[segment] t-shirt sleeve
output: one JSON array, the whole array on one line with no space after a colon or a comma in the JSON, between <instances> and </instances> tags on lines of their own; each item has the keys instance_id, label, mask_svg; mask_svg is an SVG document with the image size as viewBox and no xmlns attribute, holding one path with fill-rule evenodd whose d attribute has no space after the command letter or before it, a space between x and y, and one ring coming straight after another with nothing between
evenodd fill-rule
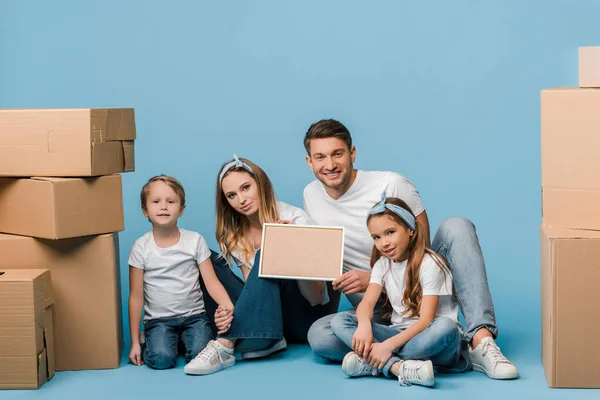
<instances>
[{"instance_id":1,"label":"t-shirt sleeve","mask_svg":"<svg viewBox=\"0 0 600 400\"><path fill-rule=\"evenodd\" d=\"M420 281L423 295L435 295L439 296L446 295L452 295L452 279L448 270L442 270L438 264L430 257L426 257L421 264L420 275Z\"/></svg>"},{"instance_id":2,"label":"t-shirt sleeve","mask_svg":"<svg viewBox=\"0 0 600 400\"><path fill-rule=\"evenodd\" d=\"M301 225L316 225L315 223L305 211L301 209L297 208L295 208L292 213L292 221L294 224Z\"/></svg>"},{"instance_id":3,"label":"t-shirt sleeve","mask_svg":"<svg viewBox=\"0 0 600 400\"><path fill-rule=\"evenodd\" d=\"M195 260L197 264L200 264L210 257L211 253L206 241L205 240L199 233L198 235L199 237L197 242L197 246Z\"/></svg>"},{"instance_id":4,"label":"t-shirt sleeve","mask_svg":"<svg viewBox=\"0 0 600 400\"><path fill-rule=\"evenodd\" d=\"M303 192L303 208L306 214L310 216L311 213L310 208L310 202L308 201L310 188L308 187L310 186L306 186Z\"/></svg>"},{"instance_id":5,"label":"t-shirt sleeve","mask_svg":"<svg viewBox=\"0 0 600 400\"><path fill-rule=\"evenodd\" d=\"M412 182L400 174L394 173L390 173L389 182L386 192L386 197L396 197L401 199L406 202L416 216L420 215L425 209L418 191Z\"/></svg>"},{"instance_id":6,"label":"t-shirt sleeve","mask_svg":"<svg viewBox=\"0 0 600 400\"><path fill-rule=\"evenodd\" d=\"M135 268L141 269L145 269L143 245L141 243L139 239L134 242L134 243L131 249L128 260L129 265Z\"/></svg>"},{"instance_id":7,"label":"t-shirt sleeve","mask_svg":"<svg viewBox=\"0 0 600 400\"><path fill-rule=\"evenodd\" d=\"M386 264L384 258L380 258L375 264L372 269L370 280L370 283L374 283L383 286L383 278L385 274Z\"/></svg>"}]
</instances>

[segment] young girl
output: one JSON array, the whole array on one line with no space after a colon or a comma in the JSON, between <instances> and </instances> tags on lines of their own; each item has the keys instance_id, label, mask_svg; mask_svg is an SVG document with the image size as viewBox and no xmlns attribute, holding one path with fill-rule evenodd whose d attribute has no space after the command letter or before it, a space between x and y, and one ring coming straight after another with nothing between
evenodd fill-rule
<instances>
[{"instance_id":1,"label":"young girl","mask_svg":"<svg viewBox=\"0 0 600 400\"><path fill-rule=\"evenodd\" d=\"M386 376L395 375L403 386L414 384L432 387L434 383L433 366L448 368L453 366L460 356L461 336L457 318L458 306L452 294L452 281L449 268L441 257L426 247L422 228L405 202L396 198L385 198L384 192L381 202L371 209L366 223L374 242L371 260L372 272L369 286L354 315L350 313L339 313L332 321L332 332L354 350L344 357L342 371L349 376L377 375L381 372ZM383 290L387 296L384 308L385 318L391 317L391 326L372 323L373 309Z\"/></svg>"},{"instance_id":2,"label":"young girl","mask_svg":"<svg viewBox=\"0 0 600 400\"><path fill-rule=\"evenodd\" d=\"M331 286L318 281L282 280L258 278L258 262L261 245L263 223L292 223L306 225L314 224L303 210L276 200L270 180L260 167L246 159L240 159L234 154L234 160L223 165L218 176L216 197L217 221L216 236L224 257L229 262L233 259L240 268L245 281L243 289L235 306L235 319L231 320L232 316L227 310L218 309L215 322L228 331L215 341L211 341L203 351L185 367L185 373L197 375L209 374L235 364L234 350L240 352L244 359L262 357L286 347L286 339L295 342L306 342L308 330L315 320L337 311L337 301L329 301L328 289L332 290Z\"/></svg>"}]
</instances>

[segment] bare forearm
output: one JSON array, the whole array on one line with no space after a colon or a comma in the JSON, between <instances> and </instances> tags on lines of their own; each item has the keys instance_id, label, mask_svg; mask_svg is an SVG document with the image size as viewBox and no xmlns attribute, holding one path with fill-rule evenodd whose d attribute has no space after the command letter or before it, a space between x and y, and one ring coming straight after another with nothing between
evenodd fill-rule
<instances>
[{"instance_id":1,"label":"bare forearm","mask_svg":"<svg viewBox=\"0 0 600 400\"><path fill-rule=\"evenodd\" d=\"M132 345L139 344L140 324L143 305L143 296L135 295L130 295L129 300L129 313L130 333L131 341Z\"/></svg>"},{"instance_id":2,"label":"bare forearm","mask_svg":"<svg viewBox=\"0 0 600 400\"><path fill-rule=\"evenodd\" d=\"M210 280L205 282L208 291L210 295L215 301L218 305L223 306L227 308L233 306L229 296L225 289L219 281L215 278L214 280Z\"/></svg>"},{"instance_id":3,"label":"bare forearm","mask_svg":"<svg viewBox=\"0 0 600 400\"><path fill-rule=\"evenodd\" d=\"M373 318L373 307L363 302L362 302L358 305L356 313L357 320L359 323L364 322L371 322Z\"/></svg>"}]
</instances>

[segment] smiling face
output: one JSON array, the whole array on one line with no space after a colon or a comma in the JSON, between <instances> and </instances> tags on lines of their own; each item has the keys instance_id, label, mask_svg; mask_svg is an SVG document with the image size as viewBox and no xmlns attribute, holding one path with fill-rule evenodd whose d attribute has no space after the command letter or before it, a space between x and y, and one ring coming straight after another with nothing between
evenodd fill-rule
<instances>
[{"instance_id":1,"label":"smiling face","mask_svg":"<svg viewBox=\"0 0 600 400\"><path fill-rule=\"evenodd\" d=\"M253 176L248 172L241 170L237 170L229 173L224 177L221 183L222 191L231 207L237 212L248 217L258 213L260 205L260 198L257 183Z\"/></svg>"},{"instance_id":2,"label":"smiling face","mask_svg":"<svg viewBox=\"0 0 600 400\"><path fill-rule=\"evenodd\" d=\"M145 205L142 210L144 214L151 222L156 227L171 227L177 225L177 220L183 213L185 207L181 205L181 198L169 185L160 180L150 183Z\"/></svg>"},{"instance_id":3,"label":"smiling face","mask_svg":"<svg viewBox=\"0 0 600 400\"><path fill-rule=\"evenodd\" d=\"M352 184L356 175L353 165L356 155L356 151L354 145L349 149L345 142L339 138L329 137L330 138L310 139L310 155L305 158L316 177L326 188L332 197L338 198L348 190Z\"/></svg>"},{"instance_id":4,"label":"smiling face","mask_svg":"<svg viewBox=\"0 0 600 400\"><path fill-rule=\"evenodd\" d=\"M406 260L408 257L408 250L412 235L411 231L405 224L400 224L396 221L391 216L383 214L378 214L370 217L367 225L375 246L377 250L390 259L395 262Z\"/></svg>"}]
</instances>

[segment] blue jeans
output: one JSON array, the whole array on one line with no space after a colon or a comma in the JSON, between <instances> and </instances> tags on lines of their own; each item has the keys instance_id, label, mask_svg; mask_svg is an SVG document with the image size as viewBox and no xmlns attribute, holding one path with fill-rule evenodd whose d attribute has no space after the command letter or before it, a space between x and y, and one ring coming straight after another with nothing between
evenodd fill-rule
<instances>
[{"instance_id":1,"label":"blue jeans","mask_svg":"<svg viewBox=\"0 0 600 400\"><path fill-rule=\"evenodd\" d=\"M457 323L446 317L437 317L426 329L411 339L403 346L395 350L390 358L382 369L384 375L389 376L390 369L393 364L402 360L431 360L434 366L443 368L447 370L451 369L459 359L460 355L461 334ZM352 344L352 338L358 326L358 322L354 313L344 312L338 314L331 320L331 327L333 334L350 348ZM399 334L403 330L382 324L372 323L373 339L377 344Z\"/></svg>"},{"instance_id":2,"label":"blue jeans","mask_svg":"<svg viewBox=\"0 0 600 400\"><path fill-rule=\"evenodd\" d=\"M432 242L432 249L447 259L451 267L455 294L466 321L466 328L463 338L463 354L468 363L466 347L471 341L475 332L481 328L487 328L495 338L498 333L495 321L494 309L488 285L484 260L474 225L468 219L460 217L452 217L442 222ZM350 349L332 333L330 324L333 316L328 316L317 321L312 325L308 333L308 340L315 355L333 360L340 361Z\"/></svg>"},{"instance_id":3,"label":"blue jeans","mask_svg":"<svg viewBox=\"0 0 600 400\"><path fill-rule=\"evenodd\" d=\"M185 358L187 362L194 358L207 344L214 336L209 320L205 312L185 317L153 319L144 323L144 331L146 340L143 352L143 358L146 364L155 369L163 369L170 368L175 366L179 348L183 346Z\"/></svg>"},{"instance_id":4,"label":"blue jeans","mask_svg":"<svg viewBox=\"0 0 600 400\"><path fill-rule=\"evenodd\" d=\"M225 288L235 305L233 324L228 332L219 337L236 340L236 350L242 352L259 350L267 348L285 336L286 341L293 343L306 343L309 328L319 318L336 312L339 302L339 294L328 284L328 292L333 300L325 305L311 306L301 293L295 280L273 279L258 278L260 250L255 257L255 268L251 269L245 283L232 272L224 259L216 256L214 252L211 260L218 278ZM204 297L207 311L213 320L217 306L208 295ZM201 282L202 290L206 293L205 288Z\"/></svg>"}]
</instances>

